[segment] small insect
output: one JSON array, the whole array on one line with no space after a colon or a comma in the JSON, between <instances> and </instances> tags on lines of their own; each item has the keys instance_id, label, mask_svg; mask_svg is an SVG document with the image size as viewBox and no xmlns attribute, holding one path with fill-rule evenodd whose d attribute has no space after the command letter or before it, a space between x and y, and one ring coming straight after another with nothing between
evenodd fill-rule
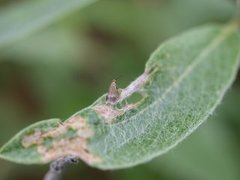
<instances>
[{"instance_id":1,"label":"small insect","mask_svg":"<svg viewBox=\"0 0 240 180\"><path fill-rule=\"evenodd\" d=\"M124 100L130 96L134 93L138 92L146 83L149 79L149 78L154 71L155 73L155 71L157 67L155 66L149 69L145 70L146 71L135 80L129 84L126 88L122 89L117 88L116 81L117 80L112 80L112 82L109 88L108 93L106 97L106 104L108 105L112 105L116 104L116 103Z\"/></svg>"},{"instance_id":2,"label":"small insect","mask_svg":"<svg viewBox=\"0 0 240 180\"><path fill-rule=\"evenodd\" d=\"M113 80L112 81L109 88L108 93L106 97L106 104L114 105L119 99L121 93L121 89L118 89L116 84L116 80L115 79Z\"/></svg>"}]
</instances>

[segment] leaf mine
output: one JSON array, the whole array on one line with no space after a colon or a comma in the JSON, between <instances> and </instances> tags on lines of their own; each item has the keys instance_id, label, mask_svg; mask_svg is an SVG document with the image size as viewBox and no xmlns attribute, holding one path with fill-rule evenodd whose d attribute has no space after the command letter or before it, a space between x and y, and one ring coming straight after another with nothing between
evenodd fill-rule
<instances>
[{"instance_id":1,"label":"leaf mine","mask_svg":"<svg viewBox=\"0 0 240 180\"><path fill-rule=\"evenodd\" d=\"M88 149L88 139L93 136L93 131L88 125L86 119L85 119L78 115L74 115L63 123L59 123L58 127L52 129L46 132L44 132L39 129L34 129L34 133L24 136L22 140L22 146L26 148L36 145L38 153L40 153L42 158L42 162L49 162L64 156L71 155L77 156L87 163L90 164L100 162L102 159L95 155L90 153ZM76 132L70 137L65 137L70 130ZM50 145L47 146L45 142L50 139Z\"/></svg>"},{"instance_id":2,"label":"leaf mine","mask_svg":"<svg viewBox=\"0 0 240 180\"><path fill-rule=\"evenodd\" d=\"M59 119L51 119L33 124L20 132L16 135L0 149L0 157L11 161L28 164L46 163L64 156L70 155L77 156L90 165L102 169L115 169L131 167L148 161L166 152L175 146L189 135L212 114L213 111L220 102L236 76L240 58L240 35L235 24L230 24L225 26L219 25L210 25L194 29L162 44L151 56L146 64L144 73L126 87L120 91L113 80L108 96L104 95L99 98L91 105L79 111L74 115L62 123ZM140 97L134 96L140 94Z\"/></svg>"},{"instance_id":3,"label":"leaf mine","mask_svg":"<svg viewBox=\"0 0 240 180\"><path fill-rule=\"evenodd\" d=\"M40 129L34 129L34 132L31 134L24 137L22 141L22 145L26 148L30 147L30 146L39 144L39 142L41 138L42 133Z\"/></svg>"},{"instance_id":4,"label":"leaf mine","mask_svg":"<svg viewBox=\"0 0 240 180\"><path fill-rule=\"evenodd\" d=\"M136 106L133 104L129 104L120 109L114 109L114 107L109 105L107 105L103 104L105 105L100 105L95 107L95 110L97 113L98 114L105 119L105 123L111 124L115 118L116 118L122 115L128 111L134 108Z\"/></svg>"},{"instance_id":5,"label":"leaf mine","mask_svg":"<svg viewBox=\"0 0 240 180\"><path fill-rule=\"evenodd\" d=\"M127 104L121 108L119 109L114 107L114 104L118 104L117 103L127 99L127 98L131 96L135 93L140 91L147 82L148 82L149 78L157 68L156 69L157 66L154 67L147 70L135 80L129 84L126 88L122 89L118 89L119 95L118 99L114 100L116 101L114 102L109 103L108 98L105 104L99 105L95 107L94 108L95 112L99 115L104 118L105 122L106 123L111 124L115 118L121 116L131 109L136 108L138 102L137 102L133 104ZM115 83L114 86L116 87L115 79L113 82ZM108 93L107 97L110 96ZM146 95L147 94L143 95L146 96ZM140 99L139 102L141 101Z\"/></svg>"}]
</instances>

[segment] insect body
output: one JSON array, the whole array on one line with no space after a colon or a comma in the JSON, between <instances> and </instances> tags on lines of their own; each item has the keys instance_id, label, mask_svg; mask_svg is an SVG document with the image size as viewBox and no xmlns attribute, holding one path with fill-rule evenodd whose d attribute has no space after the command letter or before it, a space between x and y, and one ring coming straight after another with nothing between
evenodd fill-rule
<instances>
[{"instance_id":1,"label":"insect body","mask_svg":"<svg viewBox=\"0 0 240 180\"><path fill-rule=\"evenodd\" d=\"M112 82L109 88L108 93L106 97L106 104L114 105L119 99L121 91L120 89L117 89L116 80L112 80Z\"/></svg>"},{"instance_id":2,"label":"insect body","mask_svg":"<svg viewBox=\"0 0 240 180\"><path fill-rule=\"evenodd\" d=\"M144 85L149 81L149 77L153 74L152 73L156 71L156 66L149 69L145 70L146 71L135 80L129 84L126 88L122 89L118 89L116 85L116 80L113 80L109 88L108 93L106 99L106 104L109 105L113 105L127 98L133 94L134 93L139 92Z\"/></svg>"}]
</instances>

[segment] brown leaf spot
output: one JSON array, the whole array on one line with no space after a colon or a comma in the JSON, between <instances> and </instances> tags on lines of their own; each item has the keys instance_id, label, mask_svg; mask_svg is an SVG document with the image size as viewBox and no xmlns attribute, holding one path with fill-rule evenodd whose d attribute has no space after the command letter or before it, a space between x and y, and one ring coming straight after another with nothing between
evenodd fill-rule
<instances>
[{"instance_id":1,"label":"brown leaf spot","mask_svg":"<svg viewBox=\"0 0 240 180\"><path fill-rule=\"evenodd\" d=\"M119 116L123 115L125 113L130 110L134 108L134 105L132 104L128 104L130 105L127 105L120 109L114 109L113 106L109 105L100 105L95 107L95 110L97 113L98 114L104 118L106 123L112 123L113 120Z\"/></svg>"},{"instance_id":2,"label":"brown leaf spot","mask_svg":"<svg viewBox=\"0 0 240 180\"><path fill-rule=\"evenodd\" d=\"M87 144L87 140L86 139L81 137L76 137L78 138L68 139L63 139L56 141L53 142L53 146L52 147L48 149L44 148L39 149L43 155L43 160L47 162L57 159L64 156L71 155L77 156L81 158L84 161L89 164L96 163L102 161L100 160L102 159L95 155L90 153L88 150Z\"/></svg>"},{"instance_id":3,"label":"brown leaf spot","mask_svg":"<svg viewBox=\"0 0 240 180\"><path fill-rule=\"evenodd\" d=\"M22 140L22 143L23 147L27 148L33 145L34 145L38 144L41 137L42 133L40 129L35 129L33 133L24 137Z\"/></svg>"},{"instance_id":4,"label":"brown leaf spot","mask_svg":"<svg viewBox=\"0 0 240 180\"><path fill-rule=\"evenodd\" d=\"M33 134L24 137L22 141L22 145L26 148L30 147L32 145L37 145L38 152L42 155L42 160L45 162L49 162L68 155L73 155L77 156L87 163L90 164L100 162L101 158L89 152L88 147L88 139L94 135L93 131L88 125L86 119L85 119L78 115L76 115L71 117L63 123L59 123L57 127L52 129L47 132L41 132L40 130L36 129ZM65 133L70 129L76 130L76 134L75 137L69 138L64 137ZM52 142L50 146L46 147L44 144L45 138L51 138Z\"/></svg>"}]
</instances>

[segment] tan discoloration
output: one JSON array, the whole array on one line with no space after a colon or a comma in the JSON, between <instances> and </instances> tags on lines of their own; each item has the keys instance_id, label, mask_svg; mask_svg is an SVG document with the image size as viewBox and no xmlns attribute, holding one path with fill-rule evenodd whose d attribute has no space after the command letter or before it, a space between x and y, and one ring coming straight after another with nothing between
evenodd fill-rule
<instances>
[{"instance_id":1,"label":"tan discoloration","mask_svg":"<svg viewBox=\"0 0 240 180\"><path fill-rule=\"evenodd\" d=\"M98 162L102 161L101 160L101 159L95 155L91 154L87 149L87 140L81 137L77 137L77 138L63 140L63 139L56 141L53 142L53 146L51 148L47 149L41 148L40 150L43 155L43 160L47 162L52 160L57 159L60 157L66 156L68 155L72 155L80 157L82 160L90 164Z\"/></svg>"},{"instance_id":2,"label":"tan discoloration","mask_svg":"<svg viewBox=\"0 0 240 180\"><path fill-rule=\"evenodd\" d=\"M113 80L110 85L107 96L106 97L106 104L109 105L113 105L121 101L122 101L133 94L134 93L140 91L141 88L148 82L149 78L156 69L157 69L156 66L147 70L135 80L129 84L126 88L122 89L117 88L116 80Z\"/></svg>"},{"instance_id":3,"label":"tan discoloration","mask_svg":"<svg viewBox=\"0 0 240 180\"><path fill-rule=\"evenodd\" d=\"M48 137L52 138L57 137L62 134L65 134L66 133L68 128L60 123L58 127L47 132L42 135L43 138L48 138Z\"/></svg>"},{"instance_id":4,"label":"tan discoloration","mask_svg":"<svg viewBox=\"0 0 240 180\"><path fill-rule=\"evenodd\" d=\"M22 141L22 145L26 148L30 147L30 146L38 144L41 137L42 133L40 129L35 129L33 133L28 135L24 137Z\"/></svg>"},{"instance_id":5,"label":"tan discoloration","mask_svg":"<svg viewBox=\"0 0 240 180\"><path fill-rule=\"evenodd\" d=\"M124 114L138 105L138 103L127 105L126 105L120 109L112 107L117 103L120 102L126 99L136 92L140 92L145 84L149 81L150 76L157 70L156 66L146 70L146 71L135 80L129 84L126 88L122 89L118 89L116 84L116 80L113 80L109 88L108 93L106 97L106 104L100 105L99 105L94 108L97 114L104 118L105 122L108 123L112 123L115 118Z\"/></svg>"},{"instance_id":6,"label":"tan discoloration","mask_svg":"<svg viewBox=\"0 0 240 180\"><path fill-rule=\"evenodd\" d=\"M81 133L81 131L86 131L86 127L88 126L86 120L82 118L79 116L74 116L70 118L63 123L59 123L59 126L56 128L44 134L43 135L44 138L51 137L49 138L59 137L59 135L64 135L68 130L69 129L74 129ZM89 127L88 129L87 127L88 131L92 131ZM93 133L92 134L93 136Z\"/></svg>"},{"instance_id":7,"label":"tan discoloration","mask_svg":"<svg viewBox=\"0 0 240 180\"><path fill-rule=\"evenodd\" d=\"M22 141L22 145L27 148L33 145L37 145L38 152L40 153L44 162L49 162L64 156L71 155L77 156L87 163L90 164L100 162L101 158L89 152L88 147L88 139L94 135L93 131L88 125L86 120L78 115L75 115L70 118L64 122L59 124L57 127L50 130L46 132L42 132L36 129L33 134L24 137ZM68 131L70 129L76 130L76 136L69 138L64 138L64 136ZM52 141L51 145L47 148L44 144L44 141L49 137Z\"/></svg>"},{"instance_id":8,"label":"tan discoloration","mask_svg":"<svg viewBox=\"0 0 240 180\"><path fill-rule=\"evenodd\" d=\"M120 109L114 109L113 106L105 105L100 105L95 107L95 110L97 113L98 114L104 118L106 123L112 123L113 120L119 116L123 115L125 113L130 110L134 108L134 105L132 104L128 104L130 105L127 105Z\"/></svg>"}]
</instances>

